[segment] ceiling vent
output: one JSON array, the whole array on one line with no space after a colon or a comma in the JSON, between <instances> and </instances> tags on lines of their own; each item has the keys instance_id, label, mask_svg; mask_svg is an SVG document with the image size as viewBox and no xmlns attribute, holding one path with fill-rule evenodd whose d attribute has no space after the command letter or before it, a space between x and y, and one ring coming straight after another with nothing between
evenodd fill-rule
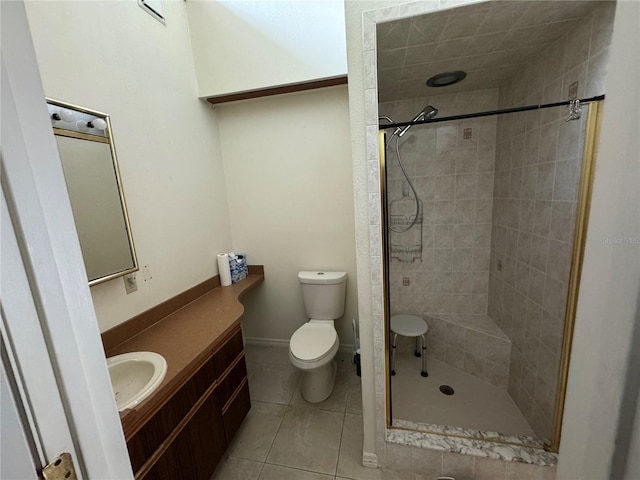
<instances>
[{"instance_id":1,"label":"ceiling vent","mask_svg":"<svg viewBox=\"0 0 640 480\"><path fill-rule=\"evenodd\" d=\"M148 13L154 18L163 24L166 25L162 4L161 0L138 0L138 4L142 9Z\"/></svg>"}]
</instances>

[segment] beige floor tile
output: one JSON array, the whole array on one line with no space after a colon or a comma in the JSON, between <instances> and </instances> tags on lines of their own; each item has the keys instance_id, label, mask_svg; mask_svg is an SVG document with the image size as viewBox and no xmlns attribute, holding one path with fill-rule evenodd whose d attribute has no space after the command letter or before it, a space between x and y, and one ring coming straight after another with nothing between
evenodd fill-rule
<instances>
[{"instance_id":1,"label":"beige floor tile","mask_svg":"<svg viewBox=\"0 0 640 480\"><path fill-rule=\"evenodd\" d=\"M506 477L506 462L498 459L476 457L474 469L474 480L504 480Z\"/></svg>"},{"instance_id":2,"label":"beige floor tile","mask_svg":"<svg viewBox=\"0 0 640 480\"><path fill-rule=\"evenodd\" d=\"M362 466L363 428L363 417L360 415L347 414L345 415L337 469L337 475L341 477L346 477L359 480L362 479L377 479L382 478L380 472L376 469L367 468Z\"/></svg>"},{"instance_id":3,"label":"beige floor tile","mask_svg":"<svg viewBox=\"0 0 640 480\"><path fill-rule=\"evenodd\" d=\"M391 443L387 443L385 447L384 461L383 462L382 469L404 474L413 474L413 447L406 445Z\"/></svg>"},{"instance_id":4,"label":"beige floor tile","mask_svg":"<svg viewBox=\"0 0 640 480\"><path fill-rule=\"evenodd\" d=\"M289 359L289 349L287 345L277 346L245 345L245 353L246 361L252 363L260 363L291 366L291 363Z\"/></svg>"},{"instance_id":5,"label":"beige floor tile","mask_svg":"<svg viewBox=\"0 0 640 480\"><path fill-rule=\"evenodd\" d=\"M301 382L299 381L293 396L291 403L292 405L305 406L312 408L318 408L331 411L344 412L346 409L347 396L350 383L353 377L359 378L354 373L342 370L337 372L333 392L326 400L316 403L309 403L302 397L301 390Z\"/></svg>"},{"instance_id":6,"label":"beige floor tile","mask_svg":"<svg viewBox=\"0 0 640 480\"><path fill-rule=\"evenodd\" d=\"M281 365L258 363L249 363L248 368L252 374L249 384L251 399L255 401L281 404L288 405L294 393L300 374L298 370L291 365Z\"/></svg>"},{"instance_id":7,"label":"beige floor tile","mask_svg":"<svg viewBox=\"0 0 640 480\"><path fill-rule=\"evenodd\" d=\"M226 452L228 456L235 457L264 462L275 437L285 412L285 406L281 405L254 401L248 414L232 442Z\"/></svg>"},{"instance_id":8,"label":"beige floor tile","mask_svg":"<svg viewBox=\"0 0 640 480\"><path fill-rule=\"evenodd\" d=\"M542 479L543 467L540 466L516 462L507 462L506 476L507 480L538 480Z\"/></svg>"},{"instance_id":9,"label":"beige floor tile","mask_svg":"<svg viewBox=\"0 0 640 480\"><path fill-rule=\"evenodd\" d=\"M376 469L366 468L369 472L367 473L372 474L372 472L378 472L373 476L361 477L367 479L367 480L371 479L386 480L434 480L434 477L426 478L419 478L419 476L408 475L399 474L395 472L384 471L380 469ZM338 480L359 480L356 478L344 477L336 476L335 479Z\"/></svg>"},{"instance_id":10,"label":"beige floor tile","mask_svg":"<svg viewBox=\"0 0 640 480\"><path fill-rule=\"evenodd\" d=\"M230 457L224 457L216 469L210 480L258 480L263 464L264 463Z\"/></svg>"},{"instance_id":11,"label":"beige floor tile","mask_svg":"<svg viewBox=\"0 0 640 480\"><path fill-rule=\"evenodd\" d=\"M540 467L542 468L541 477L542 480L556 480L557 467L556 466L550 467L552 466L549 466L545 467Z\"/></svg>"},{"instance_id":12,"label":"beige floor tile","mask_svg":"<svg viewBox=\"0 0 640 480\"><path fill-rule=\"evenodd\" d=\"M407 473L397 472L371 468L362 466L363 430L363 419L361 415L357 415L346 413L344 421L341 444L336 478L346 478L356 480L413 480L413 475Z\"/></svg>"},{"instance_id":13,"label":"beige floor tile","mask_svg":"<svg viewBox=\"0 0 640 480\"><path fill-rule=\"evenodd\" d=\"M354 414L362 415L362 389L360 377L355 376L349 383L347 393L346 408L346 412Z\"/></svg>"},{"instance_id":14,"label":"beige floor tile","mask_svg":"<svg viewBox=\"0 0 640 480\"><path fill-rule=\"evenodd\" d=\"M344 416L342 413L305 407L289 406L282 421L280 428L267 458L268 463L303 469L323 474L335 475L337 461Z\"/></svg>"},{"instance_id":15,"label":"beige floor tile","mask_svg":"<svg viewBox=\"0 0 640 480\"><path fill-rule=\"evenodd\" d=\"M274 465L265 464L261 474L258 480L332 480L335 478L331 475L327 475L296 469Z\"/></svg>"},{"instance_id":16,"label":"beige floor tile","mask_svg":"<svg viewBox=\"0 0 640 480\"><path fill-rule=\"evenodd\" d=\"M416 475L416 480L428 479L430 480L439 476L442 474L443 460L443 452L424 448L413 448L412 455L413 470Z\"/></svg>"},{"instance_id":17,"label":"beige floor tile","mask_svg":"<svg viewBox=\"0 0 640 480\"><path fill-rule=\"evenodd\" d=\"M393 418L423 423L439 424L490 431L494 431L506 434L533 435L532 430L507 392L430 357L428 359L429 378L419 376L421 359L409 354L398 353L396 360L396 375L391 378ZM454 395L448 396L441 393L438 388L443 384L450 385L455 391Z\"/></svg>"},{"instance_id":18,"label":"beige floor tile","mask_svg":"<svg viewBox=\"0 0 640 480\"><path fill-rule=\"evenodd\" d=\"M254 373L254 371L253 369L259 364L247 363L246 362L247 372L247 377L250 382L253 377Z\"/></svg>"},{"instance_id":19,"label":"beige floor tile","mask_svg":"<svg viewBox=\"0 0 640 480\"><path fill-rule=\"evenodd\" d=\"M418 478L418 476L408 472L401 472L393 470L388 469L384 467L377 470L380 472L380 479L385 480L423 480ZM379 477L365 477L368 478L377 478ZM431 478L427 480L432 480Z\"/></svg>"},{"instance_id":20,"label":"beige floor tile","mask_svg":"<svg viewBox=\"0 0 640 480\"><path fill-rule=\"evenodd\" d=\"M474 472L474 467L475 457L451 452L443 452L443 476L448 476L456 478L456 480L473 480Z\"/></svg>"},{"instance_id":21,"label":"beige floor tile","mask_svg":"<svg viewBox=\"0 0 640 480\"><path fill-rule=\"evenodd\" d=\"M339 351L336 355L335 360L338 367L338 371L348 371L356 374L356 366L353 362L353 352Z\"/></svg>"}]
</instances>

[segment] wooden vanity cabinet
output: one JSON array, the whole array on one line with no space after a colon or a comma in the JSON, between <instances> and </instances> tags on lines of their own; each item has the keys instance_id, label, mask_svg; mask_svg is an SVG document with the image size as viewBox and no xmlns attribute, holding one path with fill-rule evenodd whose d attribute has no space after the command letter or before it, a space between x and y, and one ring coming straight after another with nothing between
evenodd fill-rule
<instances>
[{"instance_id":1,"label":"wooden vanity cabinet","mask_svg":"<svg viewBox=\"0 0 640 480\"><path fill-rule=\"evenodd\" d=\"M238 326L211 354L193 374L149 420L127 442L135 479L155 480L174 479L209 479L250 408L248 382L241 330Z\"/></svg>"}]
</instances>

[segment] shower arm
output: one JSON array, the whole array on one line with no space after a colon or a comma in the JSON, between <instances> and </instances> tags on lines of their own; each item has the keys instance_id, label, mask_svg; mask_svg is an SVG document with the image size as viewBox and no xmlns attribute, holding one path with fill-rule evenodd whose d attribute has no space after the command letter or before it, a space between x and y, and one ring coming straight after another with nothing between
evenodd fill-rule
<instances>
[{"instance_id":1,"label":"shower arm","mask_svg":"<svg viewBox=\"0 0 640 480\"><path fill-rule=\"evenodd\" d=\"M383 119L387 120L390 124L396 126L391 138L395 135L402 137L414 124L418 124L431 119L437 115L438 109L430 105L426 105L412 121L408 122L404 122L400 124L394 124L394 121L390 117L386 116L379 116L378 119ZM387 126L383 128L390 128Z\"/></svg>"},{"instance_id":2,"label":"shower arm","mask_svg":"<svg viewBox=\"0 0 640 480\"><path fill-rule=\"evenodd\" d=\"M390 143L394 136L400 133L402 129L401 127L397 127L390 137L388 141L385 146L385 149L389 147ZM378 117L378 120L384 119L385 120L391 124L393 124L396 122L391 118L390 117L383 115L382 115Z\"/></svg>"}]
</instances>

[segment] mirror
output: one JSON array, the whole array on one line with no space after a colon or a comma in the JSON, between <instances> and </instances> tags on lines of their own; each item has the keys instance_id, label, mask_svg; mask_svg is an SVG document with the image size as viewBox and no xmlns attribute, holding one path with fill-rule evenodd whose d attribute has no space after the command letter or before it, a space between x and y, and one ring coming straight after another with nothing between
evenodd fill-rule
<instances>
[{"instance_id":1,"label":"mirror","mask_svg":"<svg viewBox=\"0 0 640 480\"><path fill-rule=\"evenodd\" d=\"M121 182L109 118L106 114L48 99L48 108L58 148L90 286L137 271L138 265Z\"/></svg>"}]
</instances>

